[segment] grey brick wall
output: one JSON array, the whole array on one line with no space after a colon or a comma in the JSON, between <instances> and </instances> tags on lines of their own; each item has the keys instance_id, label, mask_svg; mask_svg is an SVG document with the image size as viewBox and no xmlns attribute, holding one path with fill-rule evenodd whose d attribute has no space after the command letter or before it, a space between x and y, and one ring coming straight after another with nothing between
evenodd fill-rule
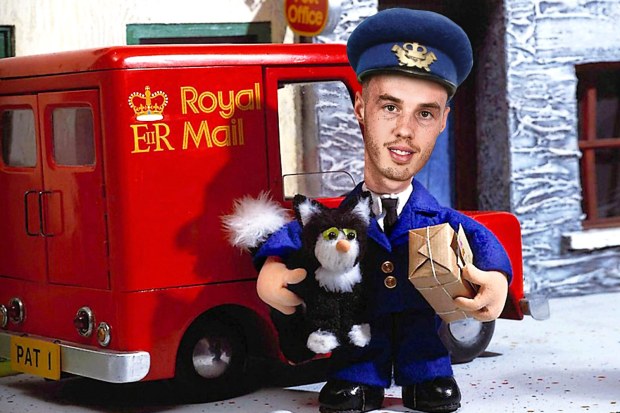
<instances>
[{"instance_id":1,"label":"grey brick wall","mask_svg":"<svg viewBox=\"0 0 620 413\"><path fill-rule=\"evenodd\" d=\"M588 1L582 0L547 1L535 0L504 0L506 63L506 92L509 153L499 159L502 166L509 159L509 177L502 173L501 179L510 183L510 208L521 220L523 235L526 291L547 291L553 295L570 295L620 289L620 249L614 248L585 253L566 250L561 236L568 232L581 230L582 213L578 142L578 124L575 65L593 62L620 61L620 30L616 27L620 17L620 2L613 0ZM494 192L494 185L481 188L482 194ZM493 201L490 206L505 205L503 201Z\"/></svg>"}]
</instances>

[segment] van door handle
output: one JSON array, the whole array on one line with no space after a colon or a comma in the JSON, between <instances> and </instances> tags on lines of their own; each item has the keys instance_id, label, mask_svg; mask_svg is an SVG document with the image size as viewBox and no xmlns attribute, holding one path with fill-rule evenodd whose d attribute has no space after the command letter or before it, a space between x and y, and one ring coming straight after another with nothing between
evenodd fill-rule
<instances>
[{"instance_id":1,"label":"van door handle","mask_svg":"<svg viewBox=\"0 0 620 413\"><path fill-rule=\"evenodd\" d=\"M53 193L52 191L27 190L24 195L25 225L25 230L27 235L30 236L52 237L56 235L53 233L46 232L45 226L44 207L44 197ZM30 229L30 221L31 215L29 210L29 206L30 202L29 199L33 194L37 194L38 210L38 221L39 219L38 227L39 225L38 232L32 232Z\"/></svg>"},{"instance_id":2,"label":"van door handle","mask_svg":"<svg viewBox=\"0 0 620 413\"><path fill-rule=\"evenodd\" d=\"M28 236L38 236L41 234L38 232L31 232L29 228L29 222L30 218L29 211L29 196L32 194L36 194L40 191L32 190L25 191L24 198L25 223L25 231ZM39 206L38 204L39 212L39 217L41 216L41 212L40 197L39 198ZM38 225L41 226L41 224Z\"/></svg>"},{"instance_id":3,"label":"van door handle","mask_svg":"<svg viewBox=\"0 0 620 413\"><path fill-rule=\"evenodd\" d=\"M45 222L43 212L44 211L43 204L44 200L43 199L45 195L50 195L54 192L50 191L39 191L38 193L39 209L39 218L40 230L39 234L43 237L52 237L56 235L53 233L47 233L45 230Z\"/></svg>"}]
</instances>

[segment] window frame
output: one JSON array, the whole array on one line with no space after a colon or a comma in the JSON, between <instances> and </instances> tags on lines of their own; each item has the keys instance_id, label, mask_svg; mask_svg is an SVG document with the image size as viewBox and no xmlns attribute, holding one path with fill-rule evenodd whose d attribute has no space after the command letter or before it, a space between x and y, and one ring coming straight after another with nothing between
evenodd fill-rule
<instances>
[{"instance_id":1,"label":"window frame","mask_svg":"<svg viewBox=\"0 0 620 413\"><path fill-rule=\"evenodd\" d=\"M597 92L596 81L599 74L604 71L615 70L620 78L620 61L619 63L587 64L577 66L576 71L578 78L578 89L577 98L579 122L579 131L578 147L582 154L580 162L584 212L586 216L583 222L583 228L600 228L620 226L620 216L610 217L599 217L598 212L596 154L596 150L605 149L620 150L620 136L601 139L597 139ZM620 92L618 96L620 102Z\"/></svg>"},{"instance_id":2,"label":"window frame","mask_svg":"<svg viewBox=\"0 0 620 413\"><path fill-rule=\"evenodd\" d=\"M254 43L271 43L271 24L268 22L251 22L249 23L191 23L169 24L128 24L126 27L126 41L128 45L136 45L141 44L141 39L164 39L168 38L187 39L187 42L180 41L175 43L191 43L190 39L195 38L212 38L216 40L221 37L250 36L256 36L257 41ZM169 42L163 41L160 43L167 43Z\"/></svg>"},{"instance_id":3,"label":"window frame","mask_svg":"<svg viewBox=\"0 0 620 413\"><path fill-rule=\"evenodd\" d=\"M15 45L14 26L0 26L0 58L12 57L15 56Z\"/></svg>"}]
</instances>

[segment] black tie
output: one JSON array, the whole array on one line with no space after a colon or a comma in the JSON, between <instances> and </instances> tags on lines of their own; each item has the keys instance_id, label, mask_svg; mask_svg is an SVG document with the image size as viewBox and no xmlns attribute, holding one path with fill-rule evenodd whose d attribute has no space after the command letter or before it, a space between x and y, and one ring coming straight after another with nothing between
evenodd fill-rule
<instances>
[{"instance_id":1,"label":"black tie","mask_svg":"<svg viewBox=\"0 0 620 413\"><path fill-rule=\"evenodd\" d=\"M381 198L382 207L385 212L385 214L383 223L384 227L384 231L386 234L390 234L392 229L396 222L398 217L397 214L397 210L398 198Z\"/></svg>"}]
</instances>

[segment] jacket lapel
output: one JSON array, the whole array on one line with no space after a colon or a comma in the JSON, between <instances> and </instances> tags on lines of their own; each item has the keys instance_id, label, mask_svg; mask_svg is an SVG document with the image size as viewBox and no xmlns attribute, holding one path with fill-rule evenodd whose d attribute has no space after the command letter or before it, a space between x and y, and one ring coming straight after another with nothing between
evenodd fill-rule
<instances>
[{"instance_id":1,"label":"jacket lapel","mask_svg":"<svg viewBox=\"0 0 620 413\"><path fill-rule=\"evenodd\" d=\"M368 237L372 239L383 248L389 252L393 251L392 250L392 246L389 239L382 230L374 217L372 217L369 227L368 232Z\"/></svg>"},{"instance_id":2,"label":"jacket lapel","mask_svg":"<svg viewBox=\"0 0 620 413\"><path fill-rule=\"evenodd\" d=\"M368 230L367 236L372 239L383 248L391 253L392 247L387 237L378 224L374 215L371 212L371 218ZM353 191L351 191L343 202L349 201L352 197L356 197L360 195L362 191L363 182L358 184Z\"/></svg>"}]
</instances>

